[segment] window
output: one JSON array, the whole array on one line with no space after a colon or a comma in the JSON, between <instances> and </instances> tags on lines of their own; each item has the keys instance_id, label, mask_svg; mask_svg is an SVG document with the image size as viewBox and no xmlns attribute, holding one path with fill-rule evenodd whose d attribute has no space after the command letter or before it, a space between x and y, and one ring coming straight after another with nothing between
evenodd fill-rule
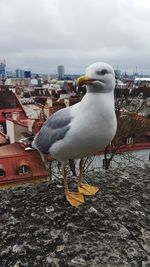
<instances>
[{"instance_id":1,"label":"window","mask_svg":"<svg viewBox=\"0 0 150 267\"><path fill-rule=\"evenodd\" d=\"M4 128L2 124L0 124L0 131L3 132L4 132Z\"/></svg>"},{"instance_id":2,"label":"window","mask_svg":"<svg viewBox=\"0 0 150 267\"><path fill-rule=\"evenodd\" d=\"M6 173L4 169L1 167L0 168L0 178L3 178L4 177Z\"/></svg>"},{"instance_id":3,"label":"window","mask_svg":"<svg viewBox=\"0 0 150 267\"><path fill-rule=\"evenodd\" d=\"M5 114L5 118L11 118L12 116L10 112L6 112Z\"/></svg>"},{"instance_id":4,"label":"window","mask_svg":"<svg viewBox=\"0 0 150 267\"><path fill-rule=\"evenodd\" d=\"M31 172L31 168L27 165L23 164L24 165L20 165L17 167L17 171L19 175L22 174L26 174Z\"/></svg>"},{"instance_id":5,"label":"window","mask_svg":"<svg viewBox=\"0 0 150 267\"><path fill-rule=\"evenodd\" d=\"M127 144L133 144L134 142L134 138L132 137L128 137L127 140Z\"/></svg>"}]
</instances>

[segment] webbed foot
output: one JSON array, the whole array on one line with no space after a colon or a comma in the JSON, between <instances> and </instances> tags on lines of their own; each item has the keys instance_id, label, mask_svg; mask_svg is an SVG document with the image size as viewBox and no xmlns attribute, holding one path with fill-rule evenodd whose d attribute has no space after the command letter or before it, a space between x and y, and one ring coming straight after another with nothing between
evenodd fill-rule
<instances>
[{"instance_id":1,"label":"webbed foot","mask_svg":"<svg viewBox=\"0 0 150 267\"><path fill-rule=\"evenodd\" d=\"M82 184L78 185L78 192L85 195L93 195L97 193L99 189L98 187L89 185L90 184L80 183Z\"/></svg>"},{"instance_id":2,"label":"webbed foot","mask_svg":"<svg viewBox=\"0 0 150 267\"><path fill-rule=\"evenodd\" d=\"M72 206L77 207L84 203L85 201L84 202L84 197L82 193L78 192L72 192L68 191L65 193L67 201L72 205Z\"/></svg>"}]
</instances>

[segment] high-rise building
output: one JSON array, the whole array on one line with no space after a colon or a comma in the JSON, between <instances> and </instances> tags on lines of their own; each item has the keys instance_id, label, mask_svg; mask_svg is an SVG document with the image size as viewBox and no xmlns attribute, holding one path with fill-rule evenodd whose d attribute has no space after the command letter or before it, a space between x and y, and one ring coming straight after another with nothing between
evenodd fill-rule
<instances>
[{"instance_id":1,"label":"high-rise building","mask_svg":"<svg viewBox=\"0 0 150 267\"><path fill-rule=\"evenodd\" d=\"M0 84L3 83L1 84L5 84L6 77L5 66L6 68L5 60L4 58L4 62L0 62Z\"/></svg>"},{"instance_id":2,"label":"high-rise building","mask_svg":"<svg viewBox=\"0 0 150 267\"><path fill-rule=\"evenodd\" d=\"M30 67L25 67L24 70L24 77L27 78L31 78L31 71Z\"/></svg>"},{"instance_id":3,"label":"high-rise building","mask_svg":"<svg viewBox=\"0 0 150 267\"><path fill-rule=\"evenodd\" d=\"M58 79L61 80L65 79L64 78L64 66L63 65L59 65L57 71L58 75Z\"/></svg>"},{"instance_id":4,"label":"high-rise building","mask_svg":"<svg viewBox=\"0 0 150 267\"><path fill-rule=\"evenodd\" d=\"M6 64L5 66L5 60L4 62L0 62L0 75L1 79L3 77L5 77L5 68Z\"/></svg>"},{"instance_id":5,"label":"high-rise building","mask_svg":"<svg viewBox=\"0 0 150 267\"><path fill-rule=\"evenodd\" d=\"M24 70L20 69L16 69L16 77L19 78L24 78Z\"/></svg>"}]
</instances>

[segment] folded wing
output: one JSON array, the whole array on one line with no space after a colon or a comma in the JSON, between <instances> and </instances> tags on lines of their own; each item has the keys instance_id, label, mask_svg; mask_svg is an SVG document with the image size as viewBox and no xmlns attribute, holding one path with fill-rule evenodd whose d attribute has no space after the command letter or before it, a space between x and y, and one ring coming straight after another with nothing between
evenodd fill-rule
<instances>
[{"instance_id":1,"label":"folded wing","mask_svg":"<svg viewBox=\"0 0 150 267\"><path fill-rule=\"evenodd\" d=\"M47 120L43 125L42 127L35 137L32 143L33 148L37 149L38 150L43 153L48 153L50 149L51 146L56 142L64 138L66 134L70 128L70 122L72 121L72 117L71 117L69 108L65 108L60 110L55 113L49 118Z\"/></svg>"}]
</instances>

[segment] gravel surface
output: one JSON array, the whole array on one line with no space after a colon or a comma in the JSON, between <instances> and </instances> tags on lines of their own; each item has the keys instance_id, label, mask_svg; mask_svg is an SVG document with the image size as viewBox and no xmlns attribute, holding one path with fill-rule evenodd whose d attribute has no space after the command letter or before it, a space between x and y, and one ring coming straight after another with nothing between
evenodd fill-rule
<instances>
[{"instance_id":1,"label":"gravel surface","mask_svg":"<svg viewBox=\"0 0 150 267\"><path fill-rule=\"evenodd\" d=\"M97 266L108 267L150 267L150 167L146 166L143 168L131 168L124 171L118 171L111 170L101 173L93 173L91 179L89 177L88 181L93 183L100 187L100 191L93 197L85 197L85 204L77 208L73 208L66 202L63 191L63 180L61 179L35 185L4 190L0 191L0 267L45 267L49 266L56 267L72 267L79 266L93 267ZM71 185L75 184L73 179Z\"/></svg>"}]
</instances>

